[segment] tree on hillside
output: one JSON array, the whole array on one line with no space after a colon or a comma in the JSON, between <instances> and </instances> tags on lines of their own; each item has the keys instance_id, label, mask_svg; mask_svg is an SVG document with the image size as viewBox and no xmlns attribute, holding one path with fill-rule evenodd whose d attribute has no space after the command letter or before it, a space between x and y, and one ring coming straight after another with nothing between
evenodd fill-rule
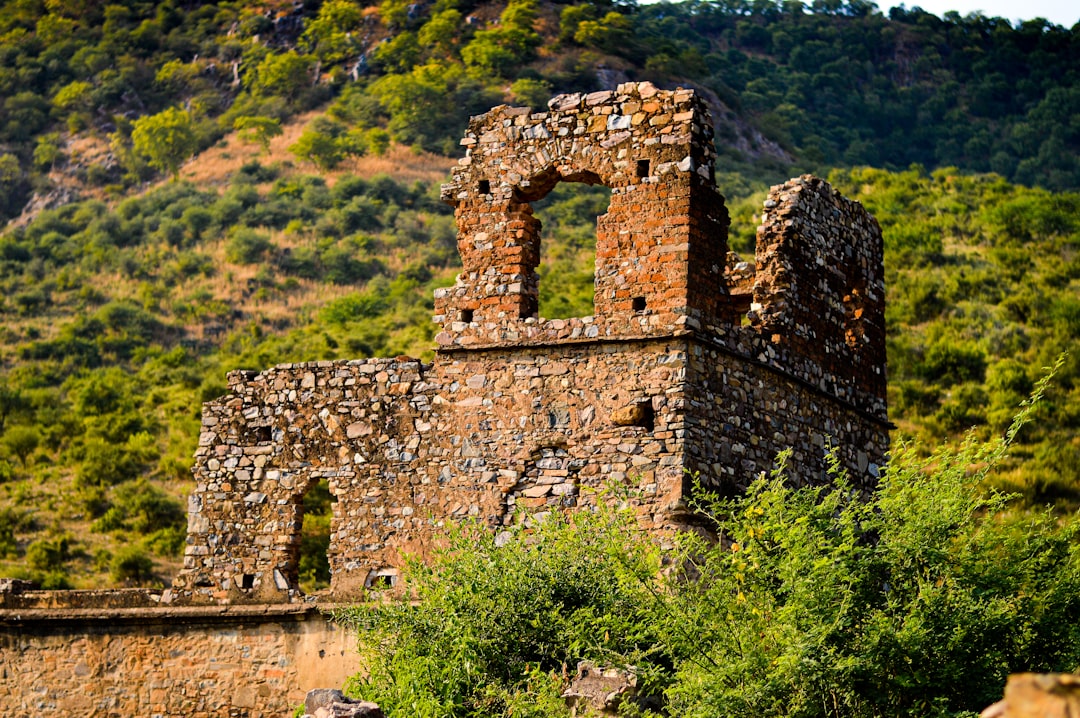
<instances>
[{"instance_id":1,"label":"tree on hillside","mask_svg":"<svg viewBox=\"0 0 1080 718\"><path fill-rule=\"evenodd\" d=\"M172 107L154 115L145 116L135 120L133 124L132 139L136 153L146 158L149 164L172 175L174 181L179 177L179 166L197 150L197 140L193 119L190 113L177 107Z\"/></svg>"},{"instance_id":2,"label":"tree on hillside","mask_svg":"<svg viewBox=\"0 0 1080 718\"><path fill-rule=\"evenodd\" d=\"M6 422L11 417L23 411L28 407L28 403L20 390L16 387L11 386L6 378L0 380L0 435L4 432Z\"/></svg>"},{"instance_id":3,"label":"tree on hillside","mask_svg":"<svg viewBox=\"0 0 1080 718\"><path fill-rule=\"evenodd\" d=\"M245 142L260 145L262 154L268 154L271 139L284 134L279 119L260 116L240 116L234 122L234 130L238 131L240 139Z\"/></svg>"},{"instance_id":4,"label":"tree on hillside","mask_svg":"<svg viewBox=\"0 0 1080 718\"><path fill-rule=\"evenodd\" d=\"M329 0L320 8L318 16L308 23L302 37L311 52L317 55L321 61L328 63L343 62L356 54L360 46L358 30L362 19L362 12L359 6L348 0Z\"/></svg>"},{"instance_id":5,"label":"tree on hillside","mask_svg":"<svg viewBox=\"0 0 1080 718\"><path fill-rule=\"evenodd\" d=\"M18 457L25 469L29 456L38 448L40 441L40 435L36 428L23 425L18 425L9 428L3 438L3 442L8 451Z\"/></svg>"}]
</instances>

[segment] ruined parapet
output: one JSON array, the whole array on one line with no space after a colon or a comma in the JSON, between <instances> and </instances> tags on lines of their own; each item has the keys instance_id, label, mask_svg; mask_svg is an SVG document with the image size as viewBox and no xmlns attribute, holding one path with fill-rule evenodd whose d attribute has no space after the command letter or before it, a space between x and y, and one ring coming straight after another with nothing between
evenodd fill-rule
<instances>
[{"instance_id":1,"label":"ruined parapet","mask_svg":"<svg viewBox=\"0 0 1080 718\"><path fill-rule=\"evenodd\" d=\"M629 487L643 527L668 532L694 520L687 512L694 473L711 488L736 492L772 466L778 451L791 450L790 480L809 485L827 480L829 446L856 487L874 486L889 444L885 394L884 299L881 232L871 216L820 180L807 175L772 189L766 204L753 263L727 252L727 213L713 181L715 155L706 111L693 92L629 83L612 92L557 96L545 113L502 106L472 120L464 141L468 151L442 195L455 207L464 269L453 287L436 291L437 351L430 365L406 357L285 365L262 372L232 372L227 397L205 404L184 567L162 603L252 603L297 600L303 497L317 481L326 480L334 502L329 552L331 601L355 600L371 589L393 588L406 555L426 556L437 543L445 522L473 519L497 532L514 522L589 505L610 482ZM609 211L598 220L593 315L546 321L536 315L540 228L529 205L561 181L601 183L613 189Z\"/></svg>"},{"instance_id":2,"label":"ruined parapet","mask_svg":"<svg viewBox=\"0 0 1080 718\"><path fill-rule=\"evenodd\" d=\"M762 223L757 232L757 274L750 313L751 327L784 354L780 363L839 398L850 401L874 416L885 417L885 298L882 233L875 219L858 203L845 198L822 179L806 175L772 188L764 205Z\"/></svg>"},{"instance_id":3,"label":"ruined parapet","mask_svg":"<svg viewBox=\"0 0 1080 718\"><path fill-rule=\"evenodd\" d=\"M329 557L335 589L339 594L356 594L374 581L392 583L397 571L381 563L383 559L362 560L373 551L380 556L409 548L409 536L429 534L430 511L413 512L410 507L425 503L425 495L410 484L416 461L428 459L431 403L423 379L425 367L418 361L404 358L282 365L261 373L232 371L229 376L230 395L204 405L202 430L194 470L196 486L189 499L189 522L183 569L167 599L248 603L286 601L299 597L298 574L304 495L318 482L325 479L334 502ZM430 500L453 498L451 491ZM386 504L398 506L387 512Z\"/></svg>"},{"instance_id":4,"label":"ruined parapet","mask_svg":"<svg viewBox=\"0 0 1080 718\"><path fill-rule=\"evenodd\" d=\"M690 90L663 91L647 83L625 83L613 91L556 96L545 111L501 106L472 119L462 143L468 149L441 196L455 207L463 269L454 286L436 293L436 319L443 327L436 341L445 348L594 338L661 335L715 321L726 291L724 280L728 215L715 184L711 121L704 103ZM585 320L545 321L537 315L541 228L529 204L545 196L559 182L602 184L612 189L610 207L597 223L594 312Z\"/></svg>"}]
</instances>

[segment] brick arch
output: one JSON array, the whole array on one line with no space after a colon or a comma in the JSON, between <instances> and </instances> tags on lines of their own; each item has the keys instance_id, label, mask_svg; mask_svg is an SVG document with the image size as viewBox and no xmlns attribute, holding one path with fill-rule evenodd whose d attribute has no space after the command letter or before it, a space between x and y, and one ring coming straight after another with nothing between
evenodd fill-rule
<instances>
[{"instance_id":1,"label":"brick arch","mask_svg":"<svg viewBox=\"0 0 1080 718\"><path fill-rule=\"evenodd\" d=\"M539 341L561 338L658 335L719 322L726 288L724 269L727 259L727 212L714 182L712 131L705 105L689 90L663 91L647 83L626 83L614 91L553 97L546 112L501 106L473 119L462 143L469 150L443 189L442 198L455 207L463 269L454 286L436 293L436 319L444 328L438 339L441 346L475 346L532 337ZM613 190L608 211L598 219L593 320L579 322L537 322L539 224L527 204L545 195L561 180L605 185Z\"/></svg>"},{"instance_id":2,"label":"brick arch","mask_svg":"<svg viewBox=\"0 0 1080 718\"><path fill-rule=\"evenodd\" d=\"M561 182L591 185L603 185L610 188L610 184L603 179L598 173L590 169L572 169L566 165L558 165L550 164L537 171L520 184L513 187L512 191L514 199L518 202L529 203L539 201L545 197Z\"/></svg>"}]
</instances>

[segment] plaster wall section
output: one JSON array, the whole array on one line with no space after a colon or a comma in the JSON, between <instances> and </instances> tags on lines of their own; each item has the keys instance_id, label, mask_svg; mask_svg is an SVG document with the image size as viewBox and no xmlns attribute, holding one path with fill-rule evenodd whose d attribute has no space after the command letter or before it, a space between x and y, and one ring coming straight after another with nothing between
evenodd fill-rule
<instances>
[{"instance_id":1,"label":"plaster wall section","mask_svg":"<svg viewBox=\"0 0 1080 718\"><path fill-rule=\"evenodd\" d=\"M311 606L262 606L248 612L233 606L225 613L220 607L69 609L0 609L0 704L9 718L101 716L159 716L163 718L250 718L290 715L309 689L340 684L357 669L356 637L332 623Z\"/></svg>"},{"instance_id":2,"label":"plaster wall section","mask_svg":"<svg viewBox=\"0 0 1080 718\"><path fill-rule=\"evenodd\" d=\"M683 409L688 345L685 339L671 338L622 344L553 346L542 353L514 347L443 353L433 366L406 358L285 365L260 373L230 373L231 395L206 405L195 470L196 486L189 502L189 529L183 569L164 603L250 603L294 600L298 595L298 561L303 495L315 481L326 479L334 499L329 556L334 600L360 598L367 589L392 588L405 554L426 556L435 545L444 522L475 518L494 529L550 511L590 504L609 480L636 488L641 517L649 528L671 528L683 500Z\"/></svg>"}]
</instances>

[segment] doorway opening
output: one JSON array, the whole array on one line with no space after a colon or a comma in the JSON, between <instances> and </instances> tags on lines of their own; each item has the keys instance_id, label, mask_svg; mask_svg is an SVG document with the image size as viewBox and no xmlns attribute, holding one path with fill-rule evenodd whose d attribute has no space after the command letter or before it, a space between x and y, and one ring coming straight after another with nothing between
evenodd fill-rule
<instances>
[{"instance_id":1,"label":"doorway opening","mask_svg":"<svg viewBox=\"0 0 1080 718\"><path fill-rule=\"evenodd\" d=\"M611 199L611 189L601 184L588 184L563 180L557 184L546 196L530 203L534 216L541 220L540 261L537 271L539 278L539 316L548 319L560 319L589 316L594 313L597 218L608 211Z\"/></svg>"},{"instance_id":2,"label":"doorway opening","mask_svg":"<svg viewBox=\"0 0 1080 718\"><path fill-rule=\"evenodd\" d=\"M336 500L331 493L327 479L323 478L313 482L303 497L302 508L302 522L298 568L300 588L307 593L312 593L329 587L331 575L328 554L330 544L333 507Z\"/></svg>"}]
</instances>

